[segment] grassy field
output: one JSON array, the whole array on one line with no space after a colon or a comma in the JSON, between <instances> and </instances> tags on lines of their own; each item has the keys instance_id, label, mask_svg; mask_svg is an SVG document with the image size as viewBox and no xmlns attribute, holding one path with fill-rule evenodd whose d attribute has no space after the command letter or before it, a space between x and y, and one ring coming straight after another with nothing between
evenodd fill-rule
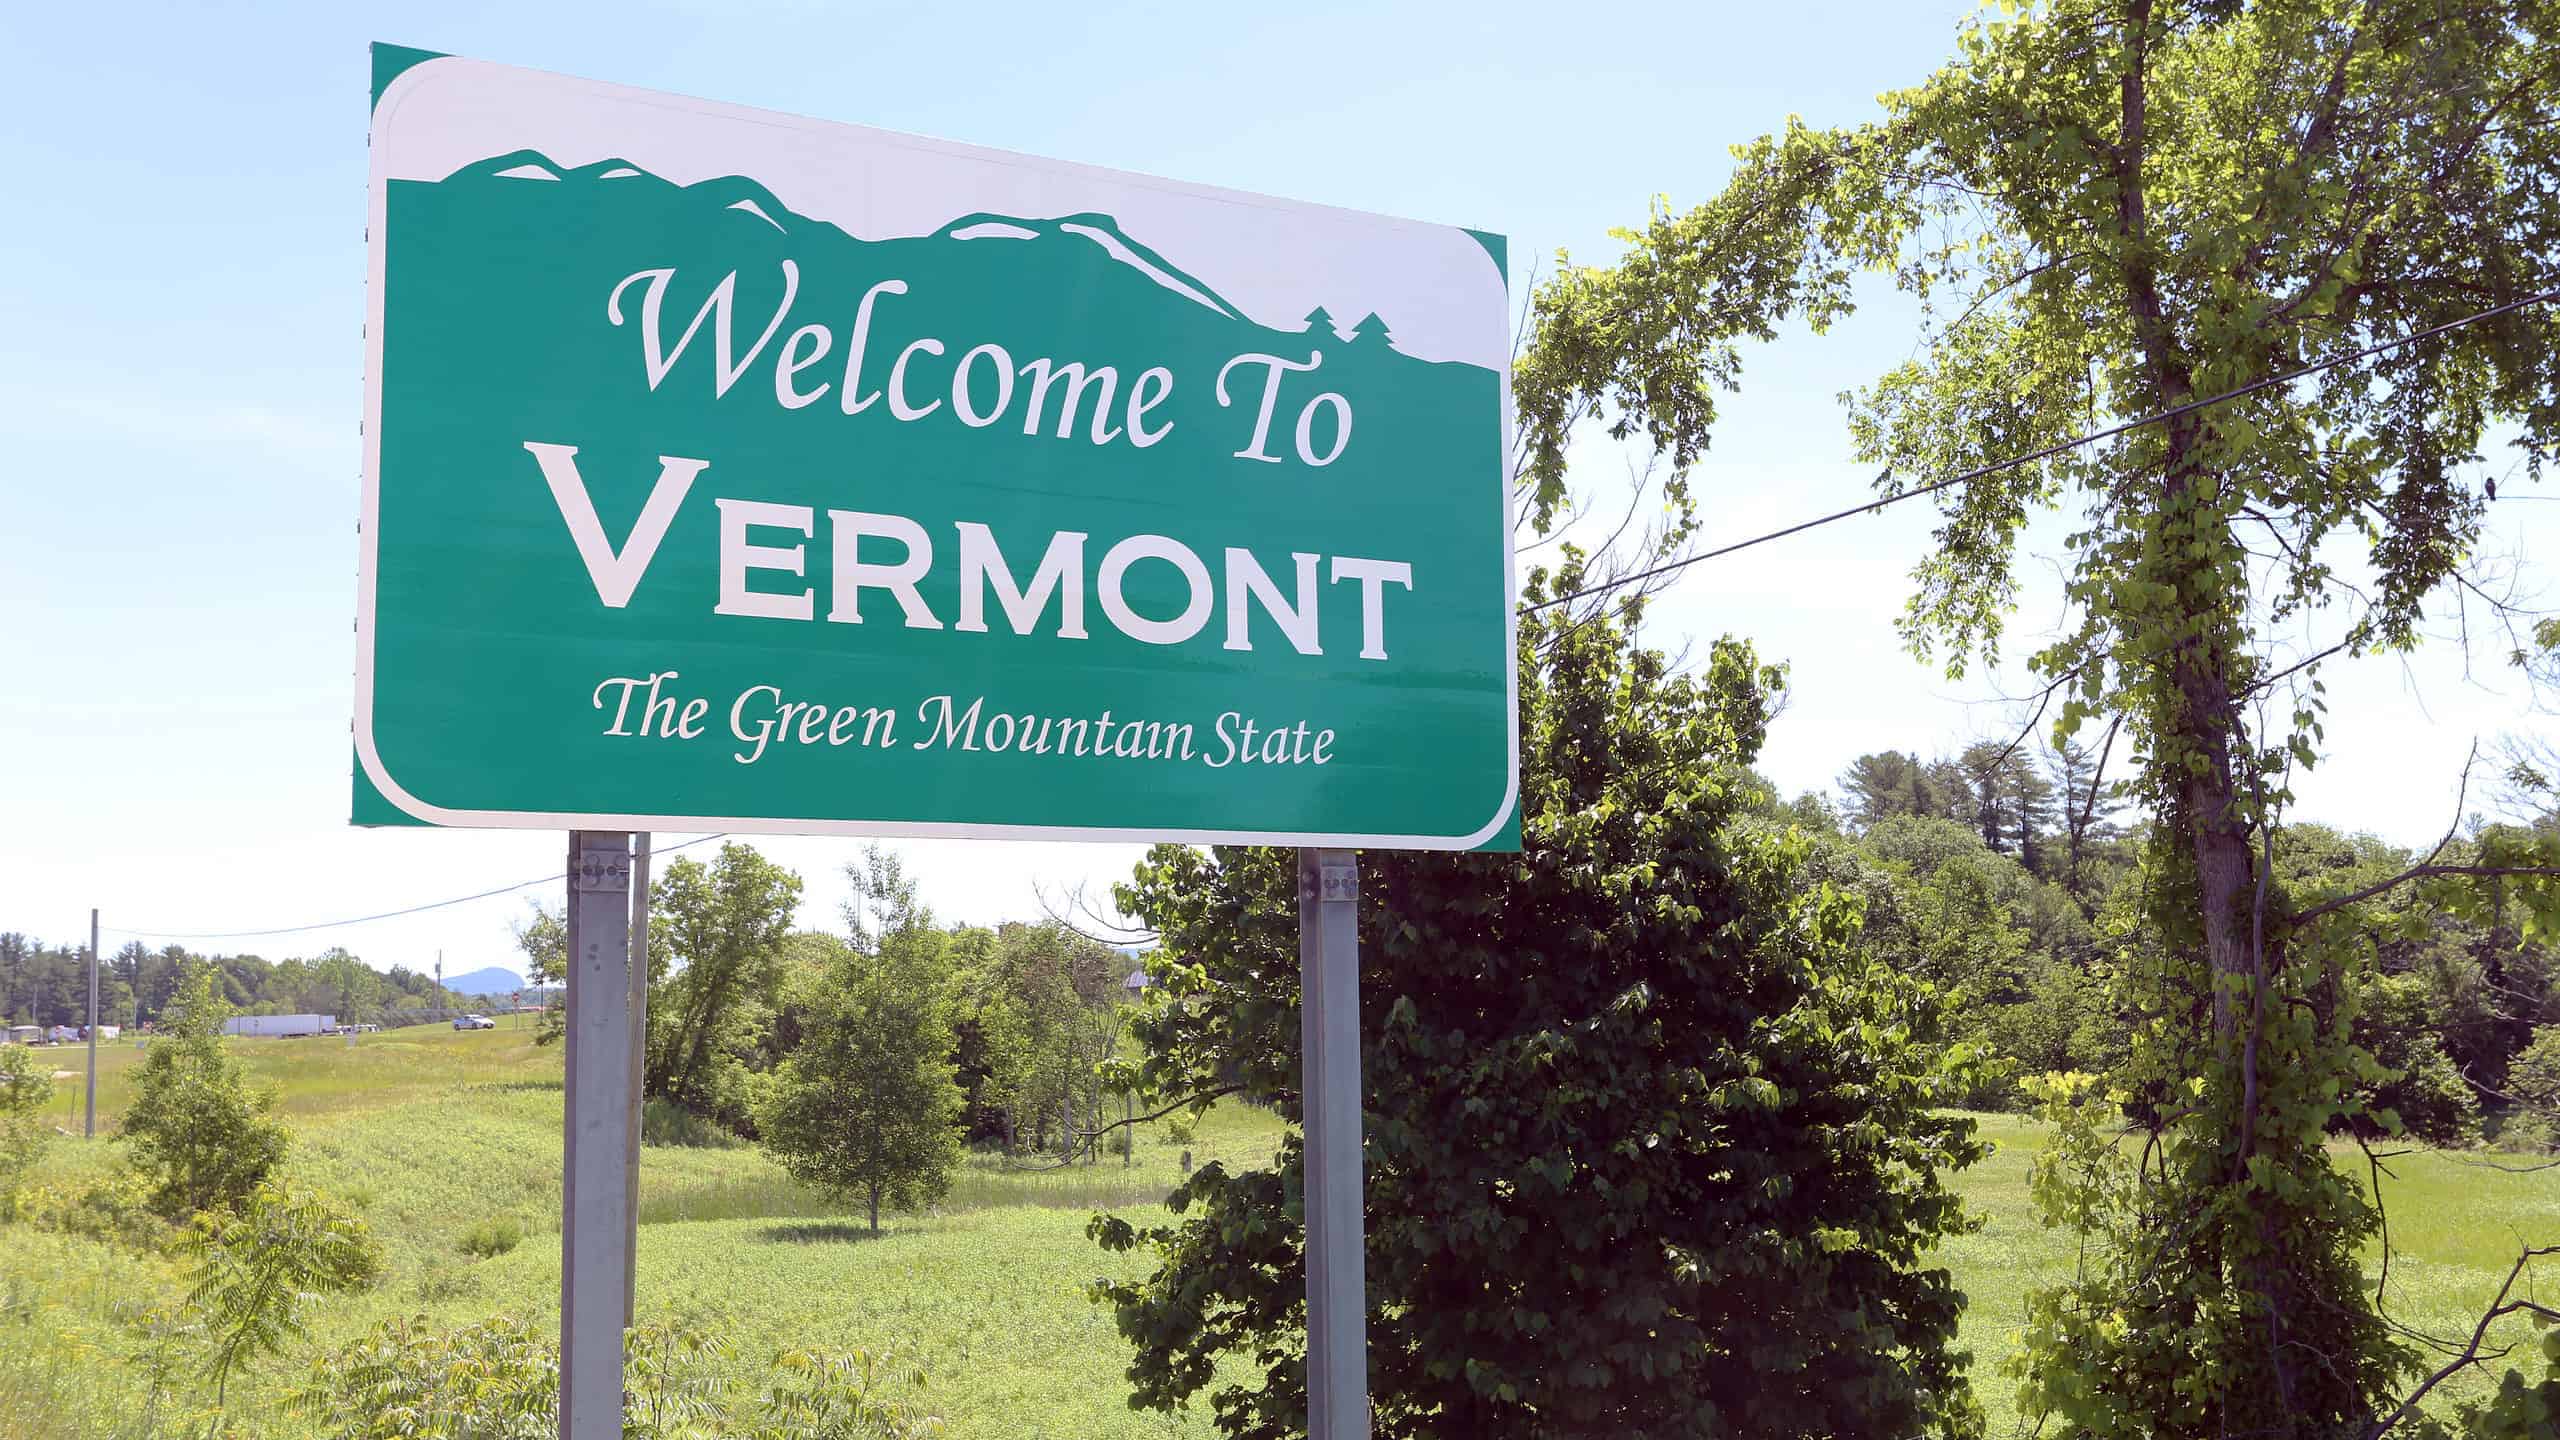
<instances>
[{"instance_id":1,"label":"grassy field","mask_svg":"<svg viewBox=\"0 0 2560 1440\"><path fill-rule=\"evenodd\" d=\"M1206 1415L1162 1417L1125 1408L1125 1345L1082 1287L1133 1262L1098 1251L1083 1235L1092 1210L1161 1215L1161 1197L1178 1180L1181 1148L1158 1128L1141 1136L1132 1160L1036 1170L974 1155L945 1203L928 1214L896 1218L879 1237L745 1147L646 1147L642 1164L640 1304L644 1316L679 1316L724 1334L743 1363L760 1363L782 1345L886 1347L899 1357L900 1386L948 1421L953 1437L1083 1440L1210 1435ZM547 1324L557 1316L560 1113L559 1050L533 1047L529 1030L459 1033L437 1028L339 1040L235 1040L259 1080L273 1085L297 1137L290 1172L359 1205L387 1250L387 1275L373 1291L322 1310L302 1350L235 1387L234 1413L249 1434L288 1436L305 1430L274 1399L315 1353L394 1313L459 1323L502 1311ZM179 1279L165 1263L19 1225L0 1227L0 1440L99 1440L133 1433L142 1387L125 1321L147 1305L175 1298ZM2388 1290L2396 1317L2438 1334L2469 1327L2524 1239L2560 1239L2560 1172L2504 1176L2442 1154L2403 1157L2387 1190L2396 1250ZM1982 1120L1998 1151L1960 1181L1986 1225L1942 1252L1970 1299L1963 1334L1996 1435L2019 1433L2011 1383L1996 1368L2013 1347L2027 1291L2069 1274L2073 1245L2036 1225L2025 1194L2037 1127L2010 1116ZM1282 1133L1271 1115L1231 1105L1214 1112L1188 1146L1197 1161L1260 1162ZM116 1163L114 1146L63 1140L48 1153L46 1180L73 1181ZM126 1101L134 1049L102 1049L101 1132ZM464 1235L489 1216L513 1217L526 1237L508 1252L474 1259ZM53 1114L77 1134L82 1085L65 1078ZM62 1049L59 1068L78 1070L81 1052Z\"/></svg>"}]
</instances>

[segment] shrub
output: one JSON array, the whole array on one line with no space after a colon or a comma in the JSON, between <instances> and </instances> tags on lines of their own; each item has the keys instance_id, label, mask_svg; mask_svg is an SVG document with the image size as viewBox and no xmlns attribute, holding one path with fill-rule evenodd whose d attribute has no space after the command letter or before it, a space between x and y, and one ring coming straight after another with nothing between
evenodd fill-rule
<instances>
[{"instance_id":1,"label":"shrub","mask_svg":"<svg viewBox=\"0 0 2560 1440\"><path fill-rule=\"evenodd\" d=\"M148 1049L119 1138L131 1146L135 1165L153 1180L152 1206L168 1219L179 1220L194 1212L222 1208L245 1199L280 1163L289 1141L286 1132L270 1115L274 1094L251 1091L240 1062L223 1049L219 1030L230 1009L215 994L212 966L191 961L166 1018L167 1033Z\"/></svg>"},{"instance_id":2,"label":"shrub","mask_svg":"<svg viewBox=\"0 0 2560 1440\"><path fill-rule=\"evenodd\" d=\"M740 1148L752 1143L718 1120L693 1112L670 1100L653 1098L644 1103L641 1122L642 1144L657 1146L720 1149Z\"/></svg>"},{"instance_id":3,"label":"shrub","mask_svg":"<svg viewBox=\"0 0 2560 1440\"><path fill-rule=\"evenodd\" d=\"M194 1268L187 1307L202 1318L212 1347L207 1369L221 1403L230 1374L244 1361L278 1353L286 1339L301 1334L304 1303L318 1295L353 1291L373 1284L381 1270L381 1251L363 1222L321 1194L261 1182L234 1211L199 1213L186 1246Z\"/></svg>"},{"instance_id":4,"label":"shrub","mask_svg":"<svg viewBox=\"0 0 2560 1440\"><path fill-rule=\"evenodd\" d=\"M765 1395L761 1422L746 1434L747 1440L835 1440L840 1437L874 1437L878 1440L915 1440L944 1433L943 1421L879 1394L879 1372L888 1364L888 1356L857 1349L843 1352L785 1351L776 1358L777 1377ZM908 1377L921 1385L921 1370Z\"/></svg>"},{"instance_id":5,"label":"shrub","mask_svg":"<svg viewBox=\"0 0 2560 1440\"><path fill-rule=\"evenodd\" d=\"M478 1297L484 1290L481 1274L475 1269L458 1266L438 1266L429 1268L417 1281L414 1291L420 1304L439 1305L449 1301Z\"/></svg>"},{"instance_id":6,"label":"shrub","mask_svg":"<svg viewBox=\"0 0 2560 1440\"><path fill-rule=\"evenodd\" d=\"M432 1329L425 1317L387 1319L358 1340L320 1358L291 1402L313 1420L320 1440L409 1440L431 1435L461 1440L549 1440L557 1433L558 1367L556 1347L546 1333L510 1316L502 1315L451 1330ZM713 1434L747 1440L921 1440L944 1433L941 1421L881 1393L888 1357L868 1352L782 1352L761 1392L730 1380L718 1363L728 1357L713 1325L660 1321L637 1326L626 1335L624 1440L668 1440Z\"/></svg>"},{"instance_id":7,"label":"shrub","mask_svg":"<svg viewBox=\"0 0 2560 1440\"><path fill-rule=\"evenodd\" d=\"M162 1219L152 1206L152 1183L130 1169L119 1169L89 1181L32 1187L21 1194L15 1208L18 1217L37 1229L92 1240L143 1253L165 1252L182 1233Z\"/></svg>"},{"instance_id":8,"label":"shrub","mask_svg":"<svg viewBox=\"0 0 2560 1440\"><path fill-rule=\"evenodd\" d=\"M551 1440L557 1433L558 1364L555 1347L541 1332L513 1317L502 1315L448 1331L431 1328L424 1317L395 1317L315 1363L308 1381L293 1394L293 1403L315 1422L314 1434L329 1440L407 1440L419 1436L466 1436L476 1440Z\"/></svg>"},{"instance_id":9,"label":"shrub","mask_svg":"<svg viewBox=\"0 0 2560 1440\"><path fill-rule=\"evenodd\" d=\"M509 1253L522 1242L525 1232L522 1222L511 1214L485 1217L465 1231L459 1243L462 1251L473 1258L486 1259Z\"/></svg>"},{"instance_id":10,"label":"shrub","mask_svg":"<svg viewBox=\"0 0 2560 1440\"><path fill-rule=\"evenodd\" d=\"M17 1186L34 1165L48 1137L39 1115L53 1093L50 1062L37 1055L31 1047L0 1043L0 1219L11 1215Z\"/></svg>"}]
</instances>

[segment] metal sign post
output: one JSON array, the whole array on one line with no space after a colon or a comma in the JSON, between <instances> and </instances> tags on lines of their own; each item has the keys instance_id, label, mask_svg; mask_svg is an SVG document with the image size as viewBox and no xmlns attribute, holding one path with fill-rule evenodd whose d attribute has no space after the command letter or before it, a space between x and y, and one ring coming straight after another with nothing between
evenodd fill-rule
<instances>
[{"instance_id":1,"label":"metal sign post","mask_svg":"<svg viewBox=\"0 0 2560 1440\"><path fill-rule=\"evenodd\" d=\"M636 1312L636 1249L640 1142L646 1035L646 1010L649 973L647 959L652 837L647 831L633 834L631 882L629 889L628 1040L627 1095L629 1118L626 1136L626 1186L628 1214L625 1231L624 1327L634 1324Z\"/></svg>"},{"instance_id":2,"label":"metal sign post","mask_svg":"<svg viewBox=\"0 0 2560 1440\"><path fill-rule=\"evenodd\" d=\"M1365 1321L1365 1244L1358 996L1358 867L1352 851L1340 849L1299 849L1303 1119L1305 1135L1304 1201L1306 1221L1309 1419L1311 1440L1365 1440L1369 1433Z\"/></svg>"},{"instance_id":3,"label":"metal sign post","mask_svg":"<svg viewBox=\"0 0 2560 1440\"><path fill-rule=\"evenodd\" d=\"M630 1294L633 1138L630 946L632 874L631 836L625 832L571 831L567 917L568 1001L563 1236L560 1440L618 1440L623 1426L623 1337Z\"/></svg>"}]
</instances>

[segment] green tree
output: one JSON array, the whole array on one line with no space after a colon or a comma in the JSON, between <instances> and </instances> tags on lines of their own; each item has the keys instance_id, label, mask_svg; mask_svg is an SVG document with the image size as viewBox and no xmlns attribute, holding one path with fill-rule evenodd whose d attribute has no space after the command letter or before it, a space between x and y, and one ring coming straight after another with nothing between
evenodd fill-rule
<instances>
[{"instance_id":1,"label":"green tree","mask_svg":"<svg viewBox=\"0 0 2560 1440\"><path fill-rule=\"evenodd\" d=\"M546 1000L535 1039L537 1045L547 1045L565 1039L565 989L567 969L566 924L561 914L537 902L530 918L516 923L515 940L526 961L526 985L551 998ZM653 964L653 972L662 969Z\"/></svg>"},{"instance_id":2,"label":"green tree","mask_svg":"<svg viewBox=\"0 0 2560 1440\"><path fill-rule=\"evenodd\" d=\"M2120 786L2107 780L2105 771L2118 725L2111 723L2105 740L2094 751L2067 737L2048 749L2048 764L2064 837L2063 883L2076 896L2084 896L2096 883L2089 870L2095 848L2115 838L2114 816L2125 808Z\"/></svg>"},{"instance_id":3,"label":"green tree","mask_svg":"<svg viewBox=\"0 0 2560 1440\"><path fill-rule=\"evenodd\" d=\"M1687 466L1705 450L1717 386L1733 383L1741 343L1793 316L1823 327L1848 309L1861 270L1889 270L1925 307L1922 353L1852 399L1851 438L1891 497L2139 416L2170 418L1933 492L1941 522L1903 623L1911 645L1955 671L1996 654L2015 589L2016 539L2032 510L2074 511L2064 615L2029 663L2056 699L2057 740L2095 717L2119 716L2140 760L2137 794L2156 817L2144 869L2158 954L2121 977L2135 1045L2118 1083L2054 1093L2055 1104L2135 1102L2154 1134L2107 1215L2067 1203L2052 1211L2102 1240L2081 1281L2040 1298L2028 1333L2033 1400L2086 1434L2324 1436L2370 1426L2417 1363L2376 1312L2357 1254L2379 1226L2371 1201L2332 1168L2323 1143L2380 1068L2351 1039L2365 911L2343 893L2288 894L2268 872L2291 768L2317 762L2322 662L2409 647L2432 596L2459 582L2493 495L2475 463L2503 427L2532 479L2560 436L2560 315L2546 303L2438 329L2560 285L2560 24L2548 0L2052 0L1968 27L1956 58L1863 127L1786 130L1742 148L1725 191L1690 213L1657 215L1616 267L1563 270L1537 300L1538 334L1514 375L1537 497L1561 494L1565 436L1595 409ZM2440 906L2471 905L2450 883L2495 877L2549 926L2560 839L2417 865L2382 884L2428 886ZM2363 546L2370 583L2339 585L2331 541ZM2201 403L2313 363L2319 377ZM2336 643L2304 653L2285 642L2315 620ZM2053 1163L2114 1166L2113 1153L2056 1148ZM2491 601L2477 623L2521 627Z\"/></svg>"},{"instance_id":4,"label":"green tree","mask_svg":"<svg viewBox=\"0 0 2560 1440\"><path fill-rule=\"evenodd\" d=\"M345 949L334 947L319 956L280 964L267 998L298 1012L332 1014L342 1023L376 1022L383 1008L384 978ZM289 983L280 983L288 966L293 972Z\"/></svg>"},{"instance_id":5,"label":"green tree","mask_svg":"<svg viewBox=\"0 0 2560 1440\"><path fill-rule=\"evenodd\" d=\"M162 1025L135 1074L134 1098L123 1119L118 1138L130 1148L135 1166L153 1181L152 1207L170 1220L229 1206L248 1196L280 1162L288 1146L288 1133L270 1114L276 1098L271 1091L252 1091L241 1062L224 1049L220 1030L231 1009L215 992L216 975L212 965L194 960L185 967Z\"/></svg>"},{"instance_id":6,"label":"green tree","mask_svg":"<svg viewBox=\"0 0 2560 1440\"><path fill-rule=\"evenodd\" d=\"M1982 1154L1968 1120L1934 1110L1949 1081L1930 989L1859 952L1857 906L1834 887L1799 885L1812 840L1791 826L1747 813L1761 788L1745 768L1760 746L1777 677L1740 644L1720 641L1694 677L1631 642L1622 618L1533 612L1521 620L1521 854L1366 853L1362 858L1361 985L1371 1395L1380 1437L1961 1435L1981 1424L1953 1344L1960 1297L1922 1252L1968 1225L1945 1177ZM1292 1133L1268 1170L1204 1165L1175 1194L1180 1221L1143 1230L1107 1214L1090 1227L1105 1248L1153 1254L1151 1275L1095 1286L1136 1348L1133 1404L1170 1410L1205 1391L1225 1434L1259 1440L1305 1434L1300 1140ZM1300 1104L1295 860L1288 850L1157 846L1118 898L1162 933L1147 969L1164 999L1141 1013L1139 1085L1173 1101L1239 1092L1296 1120ZM1238 1382L1220 1360L1251 1364L1260 1384Z\"/></svg>"},{"instance_id":7,"label":"green tree","mask_svg":"<svg viewBox=\"0 0 2560 1440\"><path fill-rule=\"evenodd\" d=\"M1028 1094L1034 1062L1027 1005L1010 984L998 933L975 926L953 931L951 949L954 978L955 1069L967 1097L966 1127L971 1139L998 1138L1009 1155L1017 1151L1019 1118Z\"/></svg>"},{"instance_id":8,"label":"green tree","mask_svg":"<svg viewBox=\"0 0 2560 1440\"><path fill-rule=\"evenodd\" d=\"M867 953L875 951L887 935L930 923L930 915L919 900L917 883L907 872L902 857L875 842L866 844L860 857L843 868L850 890L841 912L854 947Z\"/></svg>"},{"instance_id":9,"label":"green tree","mask_svg":"<svg viewBox=\"0 0 2560 1440\"><path fill-rule=\"evenodd\" d=\"M965 1099L955 1077L949 938L910 904L903 922L867 932L868 949L844 945L807 992L794 998L801 1017L801 1044L784 1059L764 1089L754 1117L766 1153L797 1178L837 1196L863 1199L875 1234L882 1207L912 1212L945 1194L962 1156L958 1124Z\"/></svg>"},{"instance_id":10,"label":"green tree","mask_svg":"<svg viewBox=\"0 0 2560 1440\"><path fill-rule=\"evenodd\" d=\"M1862 829L1897 815L1935 815L1941 808L1923 765L1916 756L1894 751L1860 755L1840 777L1839 784L1847 803L1850 819Z\"/></svg>"},{"instance_id":11,"label":"green tree","mask_svg":"<svg viewBox=\"0 0 2560 1440\"><path fill-rule=\"evenodd\" d=\"M1097 1131L1102 1084L1096 1068L1115 1051L1129 961L1113 948L1054 921L1037 924L1008 923L998 928L983 983L991 992L992 1034L1007 1046L999 1058L1010 1082L1001 1092L1007 1108L1006 1131L1015 1143L1027 1132L1033 1149L1048 1147L1056 1123L1055 1147L1062 1161L1074 1160Z\"/></svg>"},{"instance_id":12,"label":"green tree","mask_svg":"<svg viewBox=\"0 0 2560 1440\"><path fill-rule=\"evenodd\" d=\"M142 1019L143 977L150 958L150 951L139 940L127 942L102 963L106 980L120 991L124 1003L110 1010L102 1009L102 1014L112 1014L115 1018L112 1023L138 1027Z\"/></svg>"},{"instance_id":13,"label":"green tree","mask_svg":"<svg viewBox=\"0 0 2560 1440\"><path fill-rule=\"evenodd\" d=\"M698 1112L737 1122L746 1118L745 1062L780 999L786 965L783 945L803 888L800 876L765 859L748 844L724 843L713 866L678 857L653 887L648 962L652 974L645 1093L674 1100Z\"/></svg>"},{"instance_id":14,"label":"green tree","mask_svg":"<svg viewBox=\"0 0 2560 1440\"><path fill-rule=\"evenodd\" d=\"M2534 1030L2531 1042L2511 1061L2506 1087L2516 1107L2509 1123L2531 1142L2547 1146L2560 1145L2560 1025L2547 1025Z\"/></svg>"}]
</instances>

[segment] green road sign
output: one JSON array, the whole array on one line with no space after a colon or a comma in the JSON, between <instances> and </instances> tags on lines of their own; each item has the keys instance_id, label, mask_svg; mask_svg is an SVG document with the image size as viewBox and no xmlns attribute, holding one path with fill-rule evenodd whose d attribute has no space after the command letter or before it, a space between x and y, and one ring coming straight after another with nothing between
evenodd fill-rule
<instances>
[{"instance_id":1,"label":"green road sign","mask_svg":"<svg viewBox=\"0 0 2560 1440\"><path fill-rule=\"evenodd\" d=\"M1504 846L1516 793L1509 523L1502 451L1508 342L1499 238L377 47L369 237L371 273L355 728L359 823L1224 841L1429 848Z\"/></svg>"}]
</instances>

